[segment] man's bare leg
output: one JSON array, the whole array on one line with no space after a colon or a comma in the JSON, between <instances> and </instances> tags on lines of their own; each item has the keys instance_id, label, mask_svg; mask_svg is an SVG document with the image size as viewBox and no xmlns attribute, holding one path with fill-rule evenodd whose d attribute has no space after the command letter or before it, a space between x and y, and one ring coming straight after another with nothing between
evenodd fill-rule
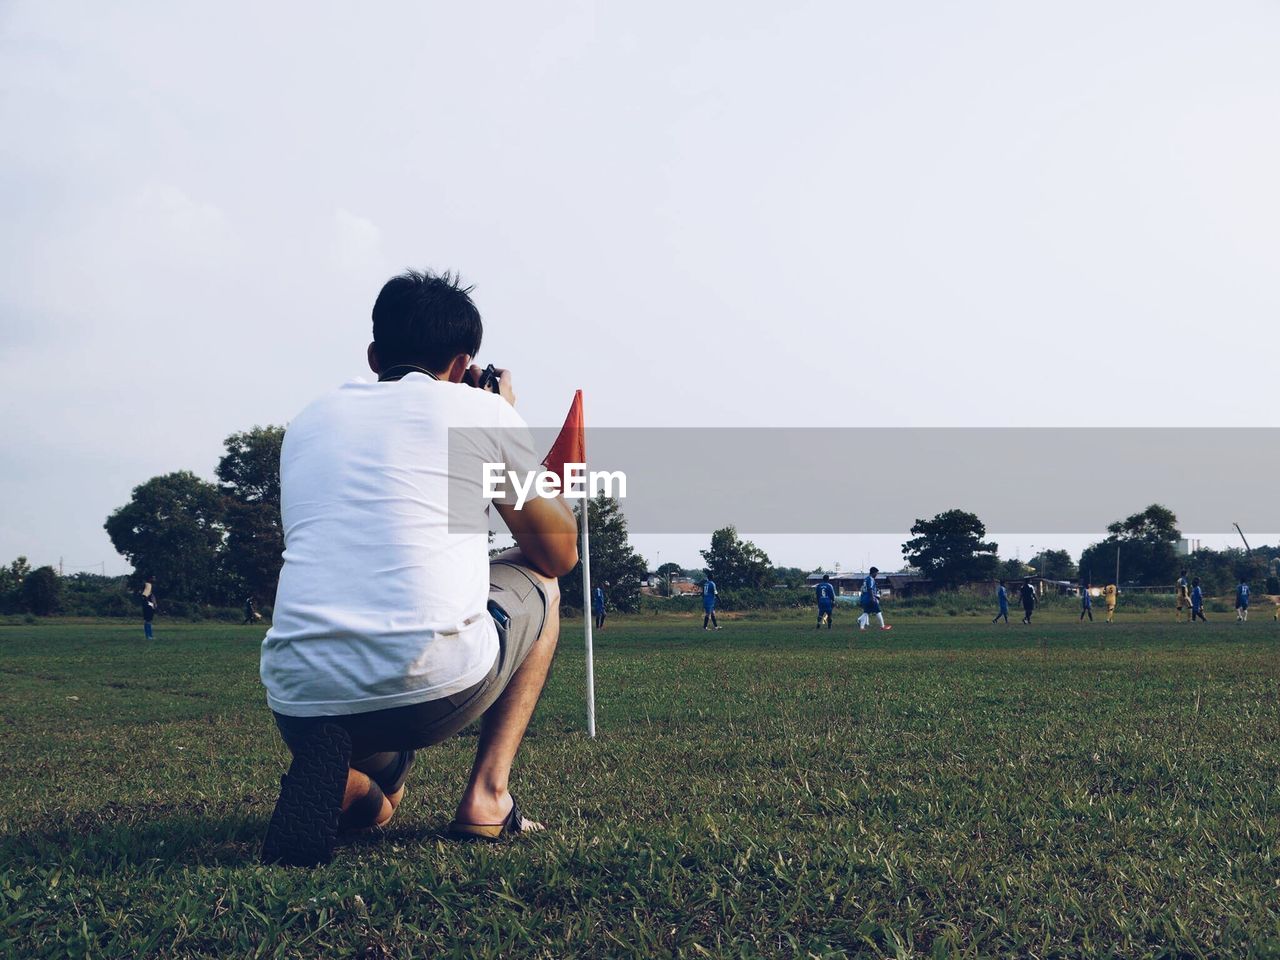
<instances>
[{"instance_id":1,"label":"man's bare leg","mask_svg":"<svg viewBox=\"0 0 1280 960\"><path fill-rule=\"evenodd\" d=\"M508 791L508 781L512 764L546 681L556 648L559 630L559 589L557 580L542 577L531 569L546 597L547 611L542 631L506 688L483 717L476 757L469 781L456 811L456 820L461 823L480 824L499 824L508 816L513 802ZM501 558L522 562L519 552L509 552ZM541 825L526 821L525 829L540 829Z\"/></svg>"}]
</instances>

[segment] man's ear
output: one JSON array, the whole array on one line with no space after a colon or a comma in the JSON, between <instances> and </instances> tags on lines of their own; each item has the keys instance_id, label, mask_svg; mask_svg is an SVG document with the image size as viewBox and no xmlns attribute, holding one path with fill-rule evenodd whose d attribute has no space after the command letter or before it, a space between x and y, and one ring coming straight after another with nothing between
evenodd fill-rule
<instances>
[{"instance_id":1,"label":"man's ear","mask_svg":"<svg viewBox=\"0 0 1280 960\"><path fill-rule=\"evenodd\" d=\"M470 365L472 357L464 354L455 357L446 369L441 379L453 383L461 383Z\"/></svg>"},{"instance_id":2,"label":"man's ear","mask_svg":"<svg viewBox=\"0 0 1280 960\"><path fill-rule=\"evenodd\" d=\"M370 342L367 349L367 360L370 370L376 375L381 375L381 365L377 353L375 343Z\"/></svg>"}]
</instances>

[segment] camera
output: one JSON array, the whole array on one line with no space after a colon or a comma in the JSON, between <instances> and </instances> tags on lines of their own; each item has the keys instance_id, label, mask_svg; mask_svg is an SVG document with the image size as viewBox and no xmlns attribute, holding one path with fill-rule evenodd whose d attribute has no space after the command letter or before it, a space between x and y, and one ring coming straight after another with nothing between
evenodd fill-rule
<instances>
[{"instance_id":1,"label":"camera","mask_svg":"<svg viewBox=\"0 0 1280 960\"><path fill-rule=\"evenodd\" d=\"M499 375L493 364L489 364L482 372L476 385L480 389L489 391L495 393L499 393Z\"/></svg>"}]
</instances>

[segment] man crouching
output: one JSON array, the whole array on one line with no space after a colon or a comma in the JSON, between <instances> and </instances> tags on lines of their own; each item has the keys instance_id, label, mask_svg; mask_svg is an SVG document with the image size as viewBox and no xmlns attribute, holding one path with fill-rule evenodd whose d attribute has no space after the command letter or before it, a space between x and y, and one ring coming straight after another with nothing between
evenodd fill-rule
<instances>
[{"instance_id":1,"label":"man crouching","mask_svg":"<svg viewBox=\"0 0 1280 960\"><path fill-rule=\"evenodd\" d=\"M475 497L479 517L462 531L456 524L458 484L480 487L482 460L523 470L536 460L506 372L471 366L482 340L482 320L468 293L451 275L409 272L385 284L373 308L373 338L367 360L378 382L353 381L313 402L288 426L281 453L281 504L285 549L272 626L262 646L260 674L279 730L292 755L261 853L265 862L310 866L330 861L337 834L386 824L401 800L415 750L446 740L477 719L482 720L474 765L449 831L459 837L494 840L542 826L524 818L507 787L511 766L547 677L558 638L558 577L577 563L575 516L561 498L530 500L520 508L494 501L519 546L489 562L485 501ZM475 464L450 463L450 430L470 428L478 438L466 446Z\"/></svg>"}]
</instances>

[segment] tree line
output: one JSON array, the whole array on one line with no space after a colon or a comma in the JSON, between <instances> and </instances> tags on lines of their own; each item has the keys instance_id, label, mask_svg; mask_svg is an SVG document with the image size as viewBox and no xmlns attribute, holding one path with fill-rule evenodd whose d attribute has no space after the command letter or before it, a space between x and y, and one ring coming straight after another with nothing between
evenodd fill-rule
<instances>
[{"instance_id":1,"label":"tree line","mask_svg":"<svg viewBox=\"0 0 1280 960\"><path fill-rule=\"evenodd\" d=\"M270 425L228 435L211 483L186 470L156 476L134 488L128 502L111 513L104 525L113 545L135 568L126 579L79 574L64 579L50 566L33 569L24 556L0 568L0 613L118 615L136 612L136 598L148 576L157 577L157 589L171 612L190 616L212 608L237 608L250 596L263 608L273 602L282 562L279 466L284 427ZM979 516L957 508L915 522L902 548L903 572L914 572L948 590L997 578L1016 579L1032 575L1102 584L1114 579L1116 552L1120 554L1120 584L1171 585L1183 568L1202 579L1208 593L1227 592L1242 576L1270 593L1280 593L1272 560L1280 549L1265 546L1252 550L1200 550L1188 557L1178 556L1174 545L1181 537L1174 511L1157 504L1107 525L1107 536L1086 548L1077 562L1066 550L1044 549L1028 560L1001 559ZM671 562L658 567L657 577L686 576L699 582L709 574L731 609L777 605L780 589L797 598L812 570L774 565L766 552L729 525L713 532L708 547L700 552L704 567L689 570ZM592 584L605 589L609 608L626 613L639 609L648 565L630 544L626 519L618 502L602 494L577 506L590 511ZM583 608L581 562L560 580L565 607Z\"/></svg>"}]
</instances>

